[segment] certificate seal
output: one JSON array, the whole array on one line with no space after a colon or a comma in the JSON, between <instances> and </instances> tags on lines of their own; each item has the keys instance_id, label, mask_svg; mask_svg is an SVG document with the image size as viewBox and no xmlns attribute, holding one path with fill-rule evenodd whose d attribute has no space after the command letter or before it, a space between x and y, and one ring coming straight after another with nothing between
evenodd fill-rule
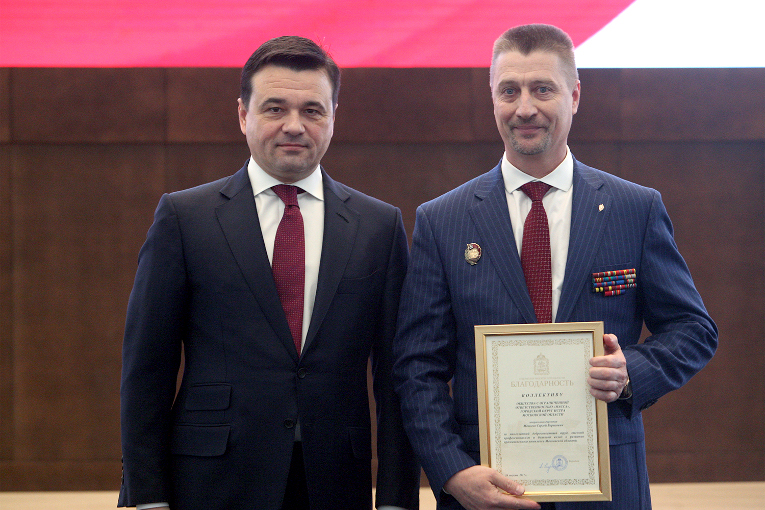
<instances>
[{"instance_id":1,"label":"certificate seal","mask_svg":"<svg viewBox=\"0 0 765 510\"><path fill-rule=\"evenodd\" d=\"M568 465L568 461L563 455L558 455L553 458L552 463L553 468L558 471L562 471L566 469Z\"/></svg>"}]
</instances>

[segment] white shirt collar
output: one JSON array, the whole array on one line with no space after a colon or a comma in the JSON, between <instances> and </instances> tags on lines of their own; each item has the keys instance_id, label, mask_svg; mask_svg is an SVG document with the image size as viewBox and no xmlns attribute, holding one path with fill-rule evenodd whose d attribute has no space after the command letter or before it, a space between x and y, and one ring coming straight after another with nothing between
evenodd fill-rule
<instances>
[{"instance_id":1,"label":"white shirt collar","mask_svg":"<svg viewBox=\"0 0 765 510\"><path fill-rule=\"evenodd\" d=\"M542 178L537 179L523 172L510 163L505 154L503 155L501 169L507 193L511 193L519 188L528 182L538 180L546 183L557 189L564 191L568 191L571 187L573 182L573 158L571 153L567 146L567 153L563 161L551 172Z\"/></svg>"},{"instance_id":2,"label":"white shirt collar","mask_svg":"<svg viewBox=\"0 0 765 510\"><path fill-rule=\"evenodd\" d=\"M264 171L251 157L249 160L247 169L254 195L256 196L276 185L284 184ZM310 175L303 179L291 184L299 187L314 197L323 201L323 183L322 174L318 165Z\"/></svg>"}]
</instances>

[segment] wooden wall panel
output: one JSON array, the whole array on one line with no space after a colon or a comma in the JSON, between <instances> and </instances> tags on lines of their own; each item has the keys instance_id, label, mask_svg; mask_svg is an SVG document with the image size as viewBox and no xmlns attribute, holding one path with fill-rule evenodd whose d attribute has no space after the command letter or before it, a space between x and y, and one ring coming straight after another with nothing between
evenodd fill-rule
<instances>
[{"instance_id":1,"label":"wooden wall panel","mask_svg":"<svg viewBox=\"0 0 765 510\"><path fill-rule=\"evenodd\" d=\"M581 85L580 104L572 125L572 129L569 137L570 141L617 142L622 139L622 118L621 113L622 89L620 85L623 70L615 69L584 69L579 71Z\"/></svg>"},{"instance_id":2,"label":"wooden wall panel","mask_svg":"<svg viewBox=\"0 0 765 510\"><path fill-rule=\"evenodd\" d=\"M698 472L719 473L718 462L735 443L750 455L759 449L762 456L765 443L765 398L751 402L751 406L743 406L731 396L749 394L765 396L765 384L759 375L765 367L762 356L752 358L752 353L759 352L765 332L765 287L761 279L751 275L765 274L765 261L762 257L752 258L753 253L765 253L764 236L751 234L765 232L765 218L753 210L753 205L765 203L762 184L762 145L747 143L666 143L625 144L623 151L625 174L632 180L660 190L676 231L676 242L690 269L697 287L720 331L719 349L709 365L682 389L665 397L645 413L649 457L680 453L695 458L693 469ZM731 464L726 474L734 479L744 479L751 474L750 466ZM748 358L752 362L740 364Z\"/></svg>"},{"instance_id":3,"label":"wooden wall panel","mask_svg":"<svg viewBox=\"0 0 765 510\"><path fill-rule=\"evenodd\" d=\"M240 90L239 84L240 70L231 68L193 69L181 69L167 69L167 124L168 134L167 139L169 143L188 142L220 143L243 142L244 136L239 129L237 110L237 100Z\"/></svg>"},{"instance_id":4,"label":"wooden wall panel","mask_svg":"<svg viewBox=\"0 0 765 510\"><path fill-rule=\"evenodd\" d=\"M137 252L151 218L151 207L163 185L163 150L161 146L68 145L24 145L15 148L12 159L13 207L13 417L13 460L26 467L24 479L47 478L48 465L55 471L60 463L85 465L108 462L114 465L119 456L119 373L124 315L136 265Z\"/></svg>"},{"instance_id":5,"label":"wooden wall panel","mask_svg":"<svg viewBox=\"0 0 765 510\"><path fill-rule=\"evenodd\" d=\"M125 309L139 251L161 193L193 186L232 174L249 155L236 118L239 69L0 69L0 489L117 489L119 482L118 384ZM581 70L582 102L570 136L571 150L580 161L661 191L676 228L676 239L721 334L720 349L710 365L681 390L668 395L645 413L650 475L655 482L765 480L765 356L759 346L765 333L765 291L760 277L765 271L765 99L752 91L765 89L765 70ZM322 163L335 179L400 207L411 235L416 206L495 166L503 151L494 121L487 69L344 69L334 140Z\"/></svg>"},{"instance_id":6,"label":"wooden wall panel","mask_svg":"<svg viewBox=\"0 0 765 510\"><path fill-rule=\"evenodd\" d=\"M167 147L166 164L167 168L166 172L165 191L176 191L192 187L228 176L240 169L250 156L244 137L240 132L241 139L239 143L229 144L172 144ZM159 200L159 196L156 196L155 206Z\"/></svg>"},{"instance_id":7,"label":"wooden wall panel","mask_svg":"<svg viewBox=\"0 0 765 510\"><path fill-rule=\"evenodd\" d=\"M53 460L0 462L0 491L68 491L119 490L121 475L121 463L118 455L107 461L95 460L72 461L66 460ZM117 505L116 496L113 507Z\"/></svg>"},{"instance_id":8,"label":"wooden wall panel","mask_svg":"<svg viewBox=\"0 0 765 510\"><path fill-rule=\"evenodd\" d=\"M322 163L333 178L363 192L393 204L401 209L410 238L414 225L415 211L417 206L446 192L467 180L491 169L499 162L503 151L501 143L401 144L388 143L362 144L342 143L332 143Z\"/></svg>"},{"instance_id":9,"label":"wooden wall panel","mask_svg":"<svg viewBox=\"0 0 765 510\"><path fill-rule=\"evenodd\" d=\"M490 86L490 74L488 68L473 68L471 71L471 86L469 90L462 92L470 94L471 98L470 108L472 113L465 121L470 122L473 128L474 138L474 142L501 142L501 138L498 133L496 123L493 114L493 105Z\"/></svg>"},{"instance_id":10,"label":"wooden wall panel","mask_svg":"<svg viewBox=\"0 0 765 510\"><path fill-rule=\"evenodd\" d=\"M6 68L2 68L0 71L0 144L10 142L10 69Z\"/></svg>"},{"instance_id":11,"label":"wooden wall panel","mask_svg":"<svg viewBox=\"0 0 765 510\"><path fill-rule=\"evenodd\" d=\"M570 141L569 147L574 157L579 161L587 165L623 178L624 178L623 171L621 167L621 149L619 145L611 142L590 142Z\"/></svg>"},{"instance_id":12,"label":"wooden wall panel","mask_svg":"<svg viewBox=\"0 0 765 510\"><path fill-rule=\"evenodd\" d=\"M763 69L622 69L622 113L623 123L622 140L661 140L666 142L684 140L722 141L743 140L763 140L765 135L765 76Z\"/></svg>"},{"instance_id":13,"label":"wooden wall panel","mask_svg":"<svg viewBox=\"0 0 765 510\"><path fill-rule=\"evenodd\" d=\"M160 143L165 140L165 123L166 107L165 100L164 71L160 69L74 69L23 68L12 70L11 97L13 141L35 143L44 142L56 143L77 142L109 143L122 142L151 142Z\"/></svg>"},{"instance_id":14,"label":"wooden wall panel","mask_svg":"<svg viewBox=\"0 0 765 510\"><path fill-rule=\"evenodd\" d=\"M347 69L342 72L342 83L336 119L334 142L413 143L437 143L447 141L467 142L475 140L471 117L472 99L470 94L472 79L471 69Z\"/></svg>"},{"instance_id":15,"label":"wooden wall panel","mask_svg":"<svg viewBox=\"0 0 765 510\"><path fill-rule=\"evenodd\" d=\"M13 336L12 332L13 328L12 298L13 294L12 273L13 259L12 222L10 160L10 147L5 144L0 144L0 463L13 458L13 415L14 405L13 382ZM3 484L0 477L0 489Z\"/></svg>"}]
</instances>

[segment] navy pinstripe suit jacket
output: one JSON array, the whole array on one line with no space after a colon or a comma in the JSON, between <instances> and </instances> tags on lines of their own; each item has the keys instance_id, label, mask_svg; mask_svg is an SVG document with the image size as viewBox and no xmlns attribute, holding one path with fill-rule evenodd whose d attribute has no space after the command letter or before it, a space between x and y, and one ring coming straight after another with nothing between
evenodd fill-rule
<instances>
[{"instance_id":1,"label":"navy pinstripe suit jacket","mask_svg":"<svg viewBox=\"0 0 765 510\"><path fill-rule=\"evenodd\" d=\"M438 499L443 484L456 472L476 464L479 454L474 335L474 324L536 323L511 226L500 164L493 170L418 208L408 273L404 284L395 349L395 379L401 399L407 431ZM612 449L612 479L615 502L622 487L632 485L629 476L641 476L647 482L641 413L661 396L683 385L709 361L717 346L717 329L703 304L674 241L671 223L658 192L632 183L574 161L574 188L570 242L564 280L556 322L604 321L605 332L616 334L625 355L634 395L632 400L609 404L609 430ZM636 268L638 286L617 297L590 292L592 272ZM614 445L640 444L638 459L631 469L621 469ZM483 256L476 265L467 264L464 254L467 242L480 244ZM652 335L638 344L644 322ZM650 508L650 501L632 508ZM447 384L452 380L452 396Z\"/></svg>"}]
</instances>

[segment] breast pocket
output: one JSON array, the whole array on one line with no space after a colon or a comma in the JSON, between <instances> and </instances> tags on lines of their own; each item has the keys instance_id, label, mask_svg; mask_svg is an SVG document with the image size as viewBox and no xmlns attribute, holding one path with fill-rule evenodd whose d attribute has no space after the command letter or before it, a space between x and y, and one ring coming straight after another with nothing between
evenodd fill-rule
<instances>
[{"instance_id":1,"label":"breast pocket","mask_svg":"<svg viewBox=\"0 0 765 510\"><path fill-rule=\"evenodd\" d=\"M589 291L600 297L613 297L635 292L638 284L638 275L634 264L628 262L617 264L611 264L594 268L589 281Z\"/></svg>"},{"instance_id":2,"label":"breast pocket","mask_svg":"<svg viewBox=\"0 0 765 510\"><path fill-rule=\"evenodd\" d=\"M337 293L340 294L360 294L370 292L374 289L377 284L378 279L378 273L381 273L379 268L372 273L366 276L357 278L342 278L338 286Z\"/></svg>"}]
</instances>

